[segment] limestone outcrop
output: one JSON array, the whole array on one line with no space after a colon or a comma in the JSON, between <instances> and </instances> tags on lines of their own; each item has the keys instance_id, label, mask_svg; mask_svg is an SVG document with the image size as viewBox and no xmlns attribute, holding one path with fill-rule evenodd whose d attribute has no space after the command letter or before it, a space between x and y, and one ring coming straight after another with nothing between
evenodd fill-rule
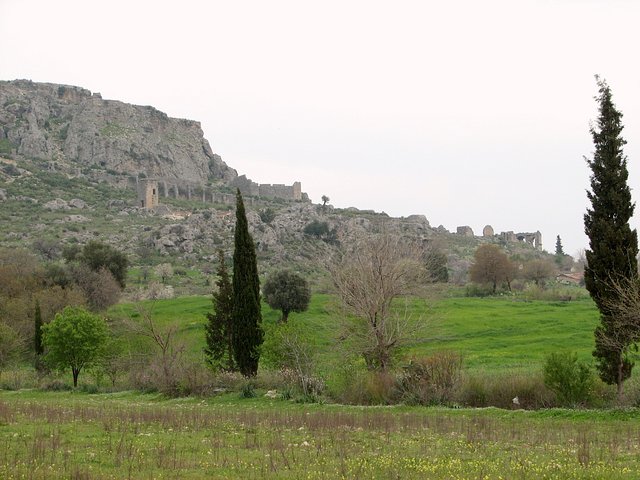
<instances>
[{"instance_id":1,"label":"limestone outcrop","mask_svg":"<svg viewBox=\"0 0 640 480\"><path fill-rule=\"evenodd\" d=\"M0 153L13 154L28 159L37 159L80 168L98 167L120 173L150 177L169 177L191 182L204 183L217 180L229 182L237 176L237 172L222 161L221 157L213 152L198 121L172 118L152 107L132 105L118 101L102 99L100 94L78 87L21 80L0 82Z\"/></svg>"}]
</instances>

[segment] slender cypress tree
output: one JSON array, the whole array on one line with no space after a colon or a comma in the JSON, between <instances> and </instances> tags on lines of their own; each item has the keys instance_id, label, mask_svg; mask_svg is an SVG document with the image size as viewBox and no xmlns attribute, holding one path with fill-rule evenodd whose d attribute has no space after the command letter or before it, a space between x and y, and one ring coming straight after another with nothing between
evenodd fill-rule
<instances>
[{"instance_id":1,"label":"slender cypress tree","mask_svg":"<svg viewBox=\"0 0 640 480\"><path fill-rule=\"evenodd\" d=\"M562 266L563 260L565 255L562 244L561 239L559 235L557 235L556 243L555 248L555 261L558 266Z\"/></svg>"},{"instance_id":2,"label":"slender cypress tree","mask_svg":"<svg viewBox=\"0 0 640 480\"><path fill-rule=\"evenodd\" d=\"M44 352L44 348L42 340L42 321L41 308L38 300L36 300L34 316L34 333L35 369L39 372L44 371L44 365L42 356Z\"/></svg>"},{"instance_id":3,"label":"slender cypress tree","mask_svg":"<svg viewBox=\"0 0 640 480\"><path fill-rule=\"evenodd\" d=\"M591 205L584 217L586 234L589 238L590 249L586 250L585 285L599 310L601 323L595 330L595 349L593 353L601 379L607 383L616 385L621 396L623 383L631 374L633 363L626 355L636 340L637 334L623 332L617 327L618 323L611 306L617 301L616 289L611 286L612 282L633 282L637 276L637 258L638 251L637 232L631 229L628 222L633 214L635 205L631 199L631 193L627 184L628 174L626 158L623 153L623 147L627 142L620 136L623 129L621 122L622 115L613 104L610 89L606 82L596 77L600 93L596 98L599 104L599 115L596 126L590 128L595 148L593 159L587 161L591 169L591 191L587 192Z\"/></svg>"},{"instance_id":4,"label":"slender cypress tree","mask_svg":"<svg viewBox=\"0 0 640 480\"><path fill-rule=\"evenodd\" d=\"M558 234L557 237L555 248L555 255L560 257L565 255L563 248L560 236Z\"/></svg>"},{"instance_id":5,"label":"slender cypress tree","mask_svg":"<svg viewBox=\"0 0 640 480\"><path fill-rule=\"evenodd\" d=\"M260 353L260 346L263 341L263 331L261 325L260 294L255 247L253 240L249 232L243 200L239 188L237 194L235 241L233 260L233 308L232 312L233 332L233 344L234 358L239 371L246 377L255 376L257 372Z\"/></svg>"},{"instance_id":6,"label":"slender cypress tree","mask_svg":"<svg viewBox=\"0 0 640 480\"><path fill-rule=\"evenodd\" d=\"M34 318L34 328L35 332L34 337L34 348L36 356L39 357L44 353L44 347L43 349L41 326L42 328L42 321L41 308L38 300L36 300Z\"/></svg>"},{"instance_id":7,"label":"slender cypress tree","mask_svg":"<svg viewBox=\"0 0 640 480\"><path fill-rule=\"evenodd\" d=\"M207 362L213 367L233 371L235 367L233 356L233 331L232 327L233 293L231 281L227 270L223 251L219 250L218 255L217 284L218 290L212 294L213 313L207 313L208 322L205 329L206 339L206 346L204 350L207 357Z\"/></svg>"}]
</instances>

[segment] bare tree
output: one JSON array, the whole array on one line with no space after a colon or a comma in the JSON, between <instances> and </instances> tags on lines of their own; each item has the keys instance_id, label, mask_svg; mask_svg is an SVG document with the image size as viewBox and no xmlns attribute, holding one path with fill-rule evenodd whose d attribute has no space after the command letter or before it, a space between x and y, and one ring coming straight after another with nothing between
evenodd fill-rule
<instances>
[{"instance_id":1,"label":"bare tree","mask_svg":"<svg viewBox=\"0 0 640 480\"><path fill-rule=\"evenodd\" d=\"M153 318L152 312L152 308L146 308L140 305L136 308L140 318L139 321L129 320L129 329L134 333L150 339L158 351L158 354L152 363L152 374L155 374L154 382L159 385L161 390L171 394L175 393L179 383L178 372L184 351L184 345L177 343L176 338L177 328L175 324L164 328L160 327ZM160 370L154 373L155 368Z\"/></svg>"},{"instance_id":2,"label":"bare tree","mask_svg":"<svg viewBox=\"0 0 640 480\"><path fill-rule=\"evenodd\" d=\"M556 274L556 265L551 261L543 259L534 259L524 264L523 275L526 279L533 281L537 286L544 287L547 280Z\"/></svg>"},{"instance_id":3,"label":"bare tree","mask_svg":"<svg viewBox=\"0 0 640 480\"><path fill-rule=\"evenodd\" d=\"M486 244L479 246L474 255L474 262L469 271L471 280L480 284L490 284L492 287L492 291L495 295L498 284L505 283L511 291L511 282L515 275L515 269L513 264L506 255L497 245L491 244Z\"/></svg>"},{"instance_id":4,"label":"bare tree","mask_svg":"<svg viewBox=\"0 0 640 480\"><path fill-rule=\"evenodd\" d=\"M415 293L425 277L425 267L421 250L416 245L387 234L376 237L367 238L354 242L353 246L330 265L330 271L334 285L346 314L346 331L344 337L353 340L353 345L364 358L369 369L384 371L390 366L393 352L407 340L412 319L406 308L403 310L393 305L394 300Z\"/></svg>"},{"instance_id":5,"label":"bare tree","mask_svg":"<svg viewBox=\"0 0 640 480\"><path fill-rule=\"evenodd\" d=\"M169 263L164 263L156 266L154 270L156 275L160 277L163 284L166 284L167 279L173 276L174 272L172 265Z\"/></svg>"},{"instance_id":6,"label":"bare tree","mask_svg":"<svg viewBox=\"0 0 640 480\"><path fill-rule=\"evenodd\" d=\"M628 377L637 357L637 345L640 340L640 279L634 278L616 277L618 278L610 278L607 284L611 294L603 304L607 310L610 320L605 327L596 329L596 345L616 353L617 362L611 366L611 371L609 375L615 381L619 400L623 395L623 381Z\"/></svg>"}]
</instances>

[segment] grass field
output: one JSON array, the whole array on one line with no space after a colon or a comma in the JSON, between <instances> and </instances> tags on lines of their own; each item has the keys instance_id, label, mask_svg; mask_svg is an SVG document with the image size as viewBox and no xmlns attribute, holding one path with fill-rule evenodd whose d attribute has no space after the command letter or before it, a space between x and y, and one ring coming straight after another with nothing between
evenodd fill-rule
<instances>
[{"instance_id":1,"label":"grass field","mask_svg":"<svg viewBox=\"0 0 640 480\"><path fill-rule=\"evenodd\" d=\"M581 299L567 302L551 301L526 301L516 297L499 297L479 298L452 297L431 301L414 299L409 306L412 315L424 325L404 351L405 355L426 354L440 350L452 350L463 354L465 369L495 371L540 369L547 353L565 349L576 351L581 359L590 360L593 347L593 332L598 320L597 310L590 299ZM200 357L204 341L205 314L211 310L211 298L206 296L144 302L142 306L149 311L160 325L178 325L179 338L187 344L190 355ZM336 350L333 346L340 328L340 321L332 307L334 300L331 296L315 294L307 312L290 315L290 322L309 332L318 349L320 362L331 366L341 360L335 358ZM263 304L263 321L267 333L276 327L280 313ZM115 306L110 311L110 316L139 317L133 304Z\"/></svg>"},{"instance_id":2,"label":"grass field","mask_svg":"<svg viewBox=\"0 0 640 480\"><path fill-rule=\"evenodd\" d=\"M239 399L236 393L205 399L164 399L160 396L125 393L112 394L49 393L22 391L0 393L0 477L7 479L221 479L225 478L380 479L408 478L459 479L635 479L640 468L640 424L637 410L600 412L553 410L533 412L522 411L392 407L349 407L333 405L301 404L263 398Z\"/></svg>"}]
</instances>

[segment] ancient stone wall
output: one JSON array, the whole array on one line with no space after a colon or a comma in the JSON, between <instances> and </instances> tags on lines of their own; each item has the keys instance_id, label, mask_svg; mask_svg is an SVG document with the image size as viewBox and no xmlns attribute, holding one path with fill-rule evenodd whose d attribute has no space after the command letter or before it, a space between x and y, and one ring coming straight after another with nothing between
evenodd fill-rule
<instances>
[{"instance_id":1,"label":"ancient stone wall","mask_svg":"<svg viewBox=\"0 0 640 480\"><path fill-rule=\"evenodd\" d=\"M292 185L276 184L259 184L247 178L245 174L235 178L231 183L232 186L239 188L244 196L249 196L266 198L281 199L291 201L308 201L308 196L301 191L301 182L296 182Z\"/></svg>"}]
</instances>

